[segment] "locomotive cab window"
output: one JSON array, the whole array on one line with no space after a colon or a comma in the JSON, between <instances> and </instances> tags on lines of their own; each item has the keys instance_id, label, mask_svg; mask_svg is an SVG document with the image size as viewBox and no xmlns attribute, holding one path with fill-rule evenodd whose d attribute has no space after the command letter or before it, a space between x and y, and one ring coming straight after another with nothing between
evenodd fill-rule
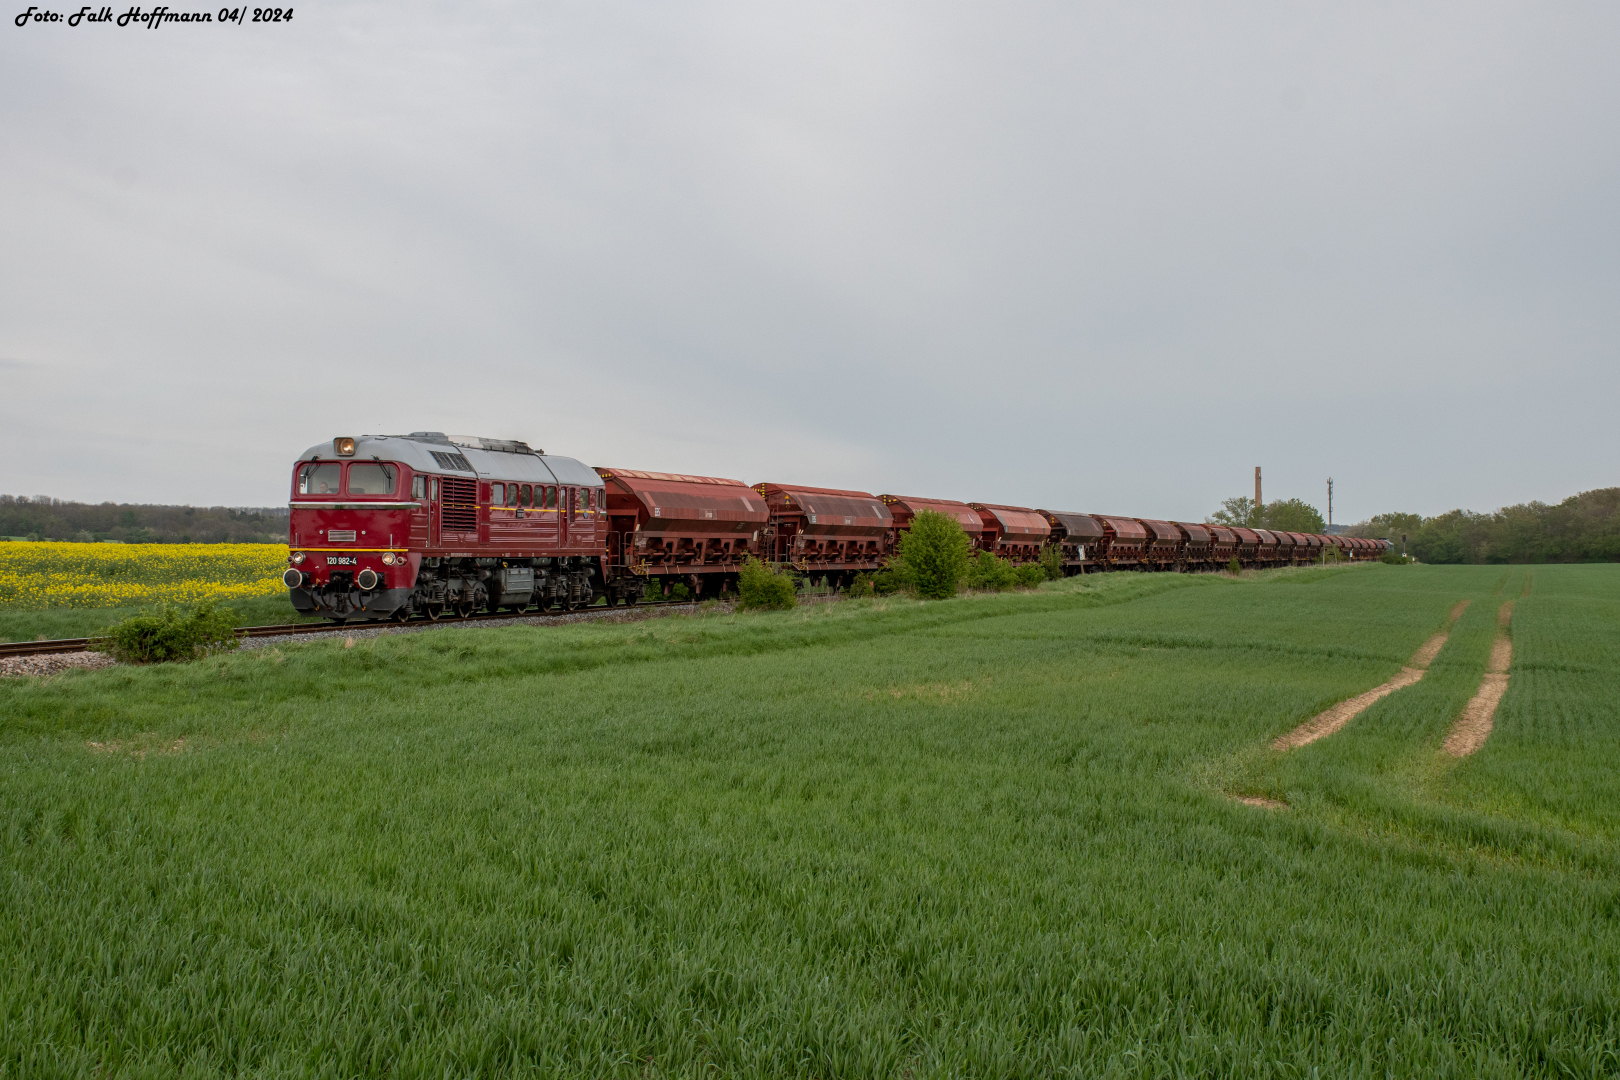
<instances>
[{"instance_id":1,"label":"locomotive cab window","mask_svg":"<svg viewBox=\"0 0 1620 1080\"><path fill-rule=\"evenodd\" d=\"M426 487L426 479L419 475L412 478L412 498L421 499L425 497Z\"/></svg>"},{"instance_id":2,"label":"locomotive cab window","mask_svg":"<svg viewBox=\"0 0 1620 1080\"><path fill-rule=\"evenodd\" d=\"M495 483L490 486L491 493L490 500L490 506L499 506L503 505L505 498L505 485L500 483Z\"/></svg>"},{"instance_id":3,"label":"locomotive cab window","mask_svg":"<svg viewBox=\"0 0 1620 1080\"><path fill-rule=\"evenodd\" d=\"M348 491L349 495L390 495L395 491L396 469L392 465L372 463L354 463L349 466Z\"/></svg>"},{"instance_id":4,"label":"locomotive cab window","mask_svg":"<svg viewBox=\"0 0 1620 1080\"><path fill-rule=\"evenodd\" d=\"M335 463L312 463L301 466L298 476L298 494L305 495L339 494L342 467Z\"/></svg>"}]
</instances>

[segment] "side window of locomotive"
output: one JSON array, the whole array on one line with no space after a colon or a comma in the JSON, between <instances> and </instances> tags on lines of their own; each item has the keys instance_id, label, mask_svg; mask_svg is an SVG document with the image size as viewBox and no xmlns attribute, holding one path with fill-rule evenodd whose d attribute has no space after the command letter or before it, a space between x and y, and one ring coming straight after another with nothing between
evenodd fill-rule
<instances>
[{"instance_id":1,"label":"side window of locomotive","mask_svg":"<svg viewBox=\"0 0 1620 1080\"><path fill-rule=\"evenodd\" d=\"M437 501L438 497L438 486L437 479L435 478L430 481L429 492L430 501Z\"/></svg>"},{"instance_id":2,"label":"side window of locomotive","mask_svg":"<svg viewBox=\"0 0 1620 1080\"><path fill-rule=\"evenodd\" d=\"M557 489L553 486L549 486L545 488L545 494L544 509L556 509L556 495Z\"/></svg>"},{"instance_id":3,"label":"side window of locomotive","mask_svg":"<svg viewBox=\"0 0 1620 1080\"><path fill-rule=\"evenodd\" d=\"M505 485L500 483L491 484L490 506L500 506L504 504L505 498Z\"/></svg>"},{"instance_id":4,"label":"side window of locomotive","mask_svg":"<svg viewBox=\"0 0 1620 1080\"><path fill-rule=\"evenodd\" d=\"M392 495L395 489L396 469L391 465L372 463L354 463L349 466L348 491L349 495Z\"/></svg>"},{"instance_id":5,"label":"side window of locomotive","mask_svg":"<svg viewBox=\"0 0 1620 1080\"><path fill-rule=\"evenodd\" d=\"M520 505L526 508L531 506L531 499L532 489L531 485L526 484L521 487L521 496Z\"/></svg>"},{"instance_id":6,"label":"side window of locomotive","mask_svg":"<svg viewBox=\"0 0 1620 1080\"><path fill-rule=\"evenodd\" d=\"M413 477L412 486L412 497L416 499L421 499L425 497L426 485L426 478L422 476L418 475Z\"/></svg>"},{"instance_id":7,"label":"side window of locomotive","mask_svg":"<svg viewBox=\"0 0 1620 1080\"><path fill-rule=\"evenodd\" d=\"M314 463L305 465L299 470L298 494L305 495L337 494L340 488L341 468L339 464L334 463Z\"/></svg>"},{"instance_id":8,"label":"side window of locomotive","mask_svg":"<svg viewBox=\"0 0 1620 1080\"><path fill-rule=\"evenodd\" d=\"M520 486L516 484L512 484L507 487L506 502L507 507L515 507L519 505Z\"/></svg>"}]
</instances>

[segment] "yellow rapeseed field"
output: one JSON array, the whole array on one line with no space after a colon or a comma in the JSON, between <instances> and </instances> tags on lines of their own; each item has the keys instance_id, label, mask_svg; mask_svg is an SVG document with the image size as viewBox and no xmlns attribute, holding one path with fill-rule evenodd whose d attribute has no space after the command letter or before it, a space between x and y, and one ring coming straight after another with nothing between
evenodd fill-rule
<instances>
[{"instance_id":1,"label":"yellow rapeseed field","mask_svg":"<svg viewBox=\"0 0 1620 1080\"><path fill-rule=\"evenodd\" d=\"M280 577L287 567L288 547L281 544L127 544L44 542L0 542L0 608L23 609L125 607L161 602L193 603L205 600L227 601L269 596L286 591Z\"/></svg>"}]
</instances>

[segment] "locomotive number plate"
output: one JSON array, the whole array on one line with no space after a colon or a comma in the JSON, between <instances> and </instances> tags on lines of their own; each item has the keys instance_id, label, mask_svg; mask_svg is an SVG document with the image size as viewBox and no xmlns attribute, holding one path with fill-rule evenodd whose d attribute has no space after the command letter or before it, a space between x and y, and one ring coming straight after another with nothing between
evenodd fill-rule
<instances>
[{"instance_id":1,"label":"locomotive number plate","mask_svg":"<svg viewBox=\"0 0 1620 1080\"><path fill-rule=\"evenodd\" d=\"M358 559L353 556L343 556L328 556L326 562L328 566L352 566L358 564Z\"/></svg>"}]
</instances>

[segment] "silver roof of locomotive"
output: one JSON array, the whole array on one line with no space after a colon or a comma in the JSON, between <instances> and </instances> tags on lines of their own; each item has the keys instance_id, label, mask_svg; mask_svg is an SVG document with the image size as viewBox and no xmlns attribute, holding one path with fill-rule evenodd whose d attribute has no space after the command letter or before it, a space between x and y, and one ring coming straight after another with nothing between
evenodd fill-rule
<instances>
[{"instance_id":1,"label":"silver roof of locomotive","mask_svg":"<svg viewBox=\"0 0 1620 1080\"><path fill-rule=\"evenodd\" d=\"M603 481L597 473L576 459L549 455L529 449L526 444L510 441L445 435L437 432L416 432L406 436L355 435L356 447L353 456L338 457L330 440L310 447L297 460L377 460L398 462L420 472L448 475L469 475L460 469L448 469L433 458L433 452L457 454L466 460L478 478L487 480L529 482L588 487L602 486Z\"/></svg>"}]
</instances>

